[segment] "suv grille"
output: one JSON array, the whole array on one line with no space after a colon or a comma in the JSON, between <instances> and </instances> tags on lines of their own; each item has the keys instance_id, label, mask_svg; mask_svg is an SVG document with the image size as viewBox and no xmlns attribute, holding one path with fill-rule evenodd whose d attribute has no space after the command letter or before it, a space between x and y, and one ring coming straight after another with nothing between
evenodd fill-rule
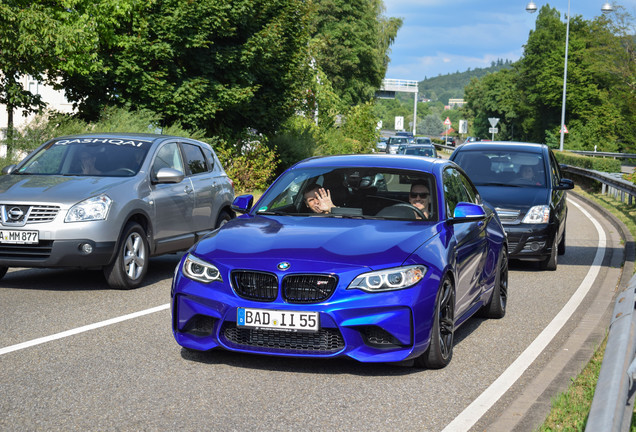
<instances>
[{"instance_id":1,"label":"suv grille","mask_svg":"<svg viewBox=\"0 0 636 432\"><path fill-rule=\"evenodd\" d=\"M31 211L28 218L27 223L36 223L49 222L53 221L59 212L60 208L56 206L32 206Z\"/></svg>"},{"instance_id":2,"label":"suv grille","mask_svg":"<svg viewBox=\"0 0 636 432\"><path fill-rule=\"evenodd\" d=\"M29 223L41 223L53 221L57 215L60 209L58 206L26 205L0 204L0 215L3 226L23 226Z\"/></svg>"},{"instance_id":3,"label":"suv grille","mask_svg":"<svg viewBox=\"0 0 636 432\"><path fill-rule=\"evenodd\" d=\"M517 221L521 212L518 210L510 210L498 208L495 208L496 212L500 219L502 223L512 223Z\"/></svg>"},{"instance_id":4,"label":"suv grille","mask_svg":"<svg viewBox=\"0 0 636 432\"><path fill-rule=\"evenodd\" d=\"M220 333L224 343L233 348L244 348L249 347L254 351L269 352L299 353L297 354L308 353L329 355L344 349L344 339L338 330L334 328L323 328L314 333L280 331L245 328L239 328L233 323L224 323Z\"/></svg>"},{"instance_id":5,"label":"suv grille","mask_svg":"<svg viewBox=\"0 0 636 432\"><path fill-rule=\"evenodd\" d=\"M314 275L309 274L305 275L291 275L284 277L282 285L283 295L286 301L293 303L315 303L325 300L331 296L337 284L337 278L330 275Z\"/></svg>"},{"instance_id":6,"label":"suv grille","mask_svg":"<svg viewBox=\"0 0 636 432\"><path fill-rule=\"evenodd\" d=\"M232 271L231 276L235 290L240 297L257 301L272 301L276 299L278 291L278 281L276 275L270 273L247 271Z\"/></svg>"}]
</instances>

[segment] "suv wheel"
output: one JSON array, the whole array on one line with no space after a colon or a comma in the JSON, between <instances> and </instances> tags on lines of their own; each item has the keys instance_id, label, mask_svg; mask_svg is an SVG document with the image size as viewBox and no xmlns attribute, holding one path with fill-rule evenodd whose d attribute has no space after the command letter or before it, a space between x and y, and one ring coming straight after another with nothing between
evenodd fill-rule
<instances>
[{"instance_id":1,"label":"suv wheel","mask_svg":"<svg viewBox=\"0 0 636 432\"><path fill-rule=\"evenodd\" d=\"M112 263L105 267L103 271L108 284L111 288L118 289L128 289L137 288L141 283L147 271L149 246L145 231L137 222L129 222L125 227L124 231L118 245L116 256Z\"/></svg>"}]
</instances>

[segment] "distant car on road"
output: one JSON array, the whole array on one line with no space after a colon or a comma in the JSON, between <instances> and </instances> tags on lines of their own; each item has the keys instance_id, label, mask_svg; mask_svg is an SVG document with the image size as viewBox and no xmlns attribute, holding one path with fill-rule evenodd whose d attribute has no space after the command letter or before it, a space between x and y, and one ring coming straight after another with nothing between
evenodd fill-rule
<instances>
[{"instance_id":1,"label":"distant car on road","mask_svg":"<svg viewBox=\"0 0 636 432\"><path fill-rule=\"evenodd\" d=\"M431 144L413 144L399 149L398 154L410 155L423 156L437 158L438 156L435 146Z\"/></svg>"},{"instance_id":2,"label":"distant car on road","mask_svg":"<svg viewBox=\"0 0 636 432\"><path fill-rule=\"evenodd\" d=\"M505 233L493 209L481 201L474 186L456 164L446 160L384 155L344 155L306 159L285 171L254 205L252 195L237 196L233 208L244 214L224 225L215 235L207 236L185 254L176 270L171 292L172 330L177 343L187 349L205 351L219 348L236 352L285 357L325 358L348 357L363 362L394 362L412 359L417 367L444 368L452 359L455 329L479 311L489 318L502 318L506 312L508 289L508 263ZM318 212L309 202L316 199L319 188L329 190L335 206Z\"/></svg>"},{"instance_id":3,"label":"distant car on road","mask_svg":"<svg viewBox=\"0 0 636 432\"><path fill-rule=\"evenodd\" d=\"M6 166L0 179L0 278L5 275L9 267L51 267L102 268L109 287L123 289L138 288L147 271L150 256L185 250L201 238L232 218L231 204L234 196L233 186L211 147L206 143L181 137L145 134L87 134L55 138L46 142L17 165Z\"/></svg>"},{"instance_id":4,"label":"distant car on road","mask_svg":"<svg viewBox=\"0 0 636 432\"><path fill-rule=\"evenodd\" d=\"M465 139L464 143L473 142L477 142L481 140L478 137L470 136Z\"/></svg>"},{"instance_id":5,"label":"distant car on road","mask_svg":"<svg viewBox=\"0 0 636 432\"><path fill-rule=\"evenodd\" d=\"M386 152L387 143L388 139L387 137L380 137L377 143L376 144L376 149L381 152Z\"/></svg>"},{"instance_id":6,"label":"distant car on road","mask_svg":"<svg viewBox=\"0 0 636 432\"><path fill-rule=\"evenodd\" d=\"M415 137L414 142L414 144L432 144L432 140L428 137Z\"/></svg>"},{"instance_id":7,"label":"distant car on road","mask_svg":"<svg viewBox=\"0 0 636 432\"><path fill-rule=\"evenodd\" d=\"M494 206L508 235L510 257L521 260L538 261L542 269L557 270L557 255L564 255L566 247L566 225L567 213L566 190L574 188L572 180L563 178L560 168L552 151L544 144L505 142L483 142L466 143L457 147L450 158L463 168L477 188L482 198Z\"/></svg>"},{"instance_id":8,"label":"distant car on road","mask_svg":"<svg viewBox=\"0 0 636 432\"><path fill-rule=\"evenodd\" d=\"M404 136L393 136L388 139L386 150L386 153L391 154L397 154L398 149L400 145L407 145L411 142L409 138Z\"/></svg>"}]
</instances>

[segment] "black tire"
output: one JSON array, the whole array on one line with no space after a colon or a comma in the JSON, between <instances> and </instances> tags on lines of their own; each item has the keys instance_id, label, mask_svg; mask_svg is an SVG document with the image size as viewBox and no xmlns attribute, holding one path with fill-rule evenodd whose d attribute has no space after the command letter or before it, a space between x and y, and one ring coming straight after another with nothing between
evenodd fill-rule
<instances>
[{"instance_id":1,"label":"black tire","mask_svg":"<svg viewBox=\"0 0 636 432\"><path fill-rule=\"evenodd\" d=\"M228 212L224 210L225 211L221 211L217 219L216 223L215 228L219 228L226 223L232 219L232 215L228 213Z\"/></svg>"},{"instance_id":2,"label":"black tire","mask_svg":"<svg viewBox=\"0 0 636 432\"><path fill-rule=\"evenodd\" d=\"M488 304L485 305L482 315L487 318L498 319L505 317L507 303L508 289L508 257L507 248L503 245L498 262L498 269L495 280L495 284L491 298Z\"/></svg>"},{"instance_id":3,"label":"black tire","mask_svg":"<svg viewBox=\"0 0 636 432\"><path fill-rule=\"evenodd\" d=\"M112 263L103 268L103 272L109 286L114 289L119 289L126 290L136 288L140 285L147 271L149 254L149 247L147 237L143 228L137 222L129 222L125 227L121 238L118 244L116 256Z\"/></svg>"},{"instance_id":4,"label":"black tire","mask_svg":"<svg viewBox=\"0 0 636 432\"><path fill-rule=\"evenodd\" d=\"M8 267L6 266L0 266L0 279L2 279L6 274L8 270Z\"/></svg>"},{"instance_id":5,"label":"black tire","mask_svg":"<svg viewBox=\"0 0 636 432\"><path fill-rule=\"evenodd\" d=\"M551 250L550 256L540 263L540 269L545 270L556 271L558 264L558 253L557 234L555 233Z\"/></svg>"},{"instance_id":6,"label":"black tire","mask_svg":"<svg viewBox=\"0 0 636 432\"><path fill-rule=\"evenodd\" d=\"M558 245L558 255L564 255L566 251L566 235L565 226L564 228L562 237Z\"/></svg>"},{"instance_id":7,"label":"black tire","mask_svg":"<svg viewBox=\"0 0 636 432\"><path fill-rule=\"evenodd\" d=\"M419 357L415 359L415 366L433 369L438 369L443 368L449 364L452 358L453 348L454 328L455 291L451 279L447 276L445 276L438 291L431 335L431 339L429 347L426 352Z\"/></svg>"}]
</instances>

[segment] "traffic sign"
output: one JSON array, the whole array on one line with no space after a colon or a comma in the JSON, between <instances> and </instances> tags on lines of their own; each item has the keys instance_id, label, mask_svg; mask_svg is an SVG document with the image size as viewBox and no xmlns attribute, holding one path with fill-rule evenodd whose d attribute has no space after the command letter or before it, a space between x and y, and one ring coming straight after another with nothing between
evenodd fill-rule
<instances>
[{"instance_id":1,"label":"traffic sign","mask_svg":"<svg viewBox=\"0 0 636 432\"><path fill-rule=\"evenodd\" d=\"M447 126L451 125L451 122L448 116L444 122L444 125L448 125Z\"/></svg>"},{"instance_id":2,"label":"traffic sign","mask_svg":"<svg viewBox=\"0 0 636 432\"><path fill-rule=\"evenodd\" d=\"M498 118L488 118L489 121L492 127L494 128L497 124L500 119Z\"/></svg>"},{"instance_id":3,"label":"traffic sign","mask_svg":"<svg viewBox=\"0 0 636 432\"><path fill-rule=\"evenodd\" d=\"M493 133L498 133L498 128L496 127L491 127L493 128L489 128L489 133L495 134Z\"/></svg>"},{"instance_id":4,"label":"traffic sign","mask_svg":"<svg viewBox=\"0 0 636 432\"><path fill-rule=\"evenodd\" d=\"M563 133L569 133L569 132L566 126L564 124L562 129Z\"/></svg>"}]
</instances>

